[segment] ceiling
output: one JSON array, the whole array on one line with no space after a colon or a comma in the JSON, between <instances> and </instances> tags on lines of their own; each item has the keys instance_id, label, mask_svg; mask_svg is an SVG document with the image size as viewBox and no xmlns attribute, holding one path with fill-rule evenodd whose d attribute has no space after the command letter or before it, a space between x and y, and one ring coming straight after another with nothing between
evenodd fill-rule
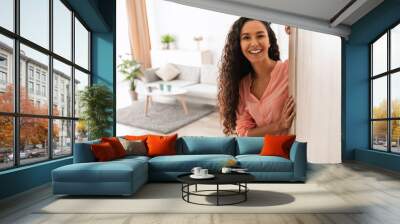
<instances>
[{"instance_id":1,"label":"ceiling","mask_svg":"<svg viewBox=\"0 0 400 224\"><path fill-rule=\"evenodd\" d=\"M378 5L384 0L250 0L167 0L177 3L207 9L224 13L253 18L269 21L275 23L294 26L304 29L331 34L344 37L349 37L351 30L351 25L357 21Z\"/></svg>"}]
</instances>

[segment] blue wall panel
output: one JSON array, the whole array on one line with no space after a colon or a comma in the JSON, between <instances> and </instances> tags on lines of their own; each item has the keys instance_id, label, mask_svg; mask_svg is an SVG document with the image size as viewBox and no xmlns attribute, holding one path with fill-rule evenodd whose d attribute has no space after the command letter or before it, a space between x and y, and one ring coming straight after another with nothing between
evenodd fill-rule
<instances>
[{"instance_id":1,"label":"blue wall panel","mask_svg":"<svg viewBox=\"0 0 400 224\"><path fill-rule=\"evenodd\" d=\"M400 21L400 0L386 0L352 26L352 32L348 40L342 42L345 53L342 58L342 63L345 67L343 76L344 78L342 87L342 91L345 95L342 105L345 109L342 123L342 127L344 135L342 151L343 160L353 160L353 159L389 169L395 170L399 170L400 162L399 156L388 154L381 154L368 149L370 144L370 136L369 112L370 98L369 93L370 89L369 76L369 44L389 28ZM392 166L396 164L392 161L397 161L398 165Z\"/></svg>"}]
</instances>

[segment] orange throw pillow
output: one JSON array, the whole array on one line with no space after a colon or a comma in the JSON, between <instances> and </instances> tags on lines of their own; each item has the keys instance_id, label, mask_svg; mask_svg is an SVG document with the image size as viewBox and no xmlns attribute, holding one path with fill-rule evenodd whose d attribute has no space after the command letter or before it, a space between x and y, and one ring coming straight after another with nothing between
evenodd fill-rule
<instances>
[{"instance_id":1,"label":"orange throw pillow","mask_svg":"<svg viewBox=\"0 0 400 224\"><path fill-rule=\"evenodd\" d=\"M101 142L106 142L110 143L110 144L114 150L115 154L117 157L118 158L125 157L126 155L126 151L121 143L118 138L114 137L103 137L101 140Z\"/></svg>"},{"instance_id":2,"label":"orange throw pillow","mask_svg":"<svg viewBox=\"0 0 400 224\"><path fill-rule=\"evenodd\" d=\"M279 136L265 135L264 138L264 144L262 149L260 153L260 155L265 156L278 156L283 157L289 159L290 155L290 149L296 137L295 135L285 135Z\"/></svg>"},{"instance_id":3,"label":"orange throw pillow","mask_svg":"<svg viewBox=\"0 0 400 224\"><path fill-rule=\"evenodd\" d=\"M107 142L103 142L103 143L96 144L92 144L91 147L91 149L97 161L103 162L104 161L109 161L117 158L117 155L116 157L115 152L111 144Z\"/></svg>"},{"instance_id":4,"label":"orange throw pillow","mask_svg":"<svg viewBox=\"0 0 400 224\"><path fill-rule=\"evenodd\" d=\"M134 141L140 140L142 141L146 141L146 140L148 136L148 135L135 136L127 135L123 137L127 140Z\"/></svg>"},{"instance_id":5,"label":"orange throw pillow","mask_svg":"<svg viewBox=\"0 0 400 224\"><path fill-rule=\"evenodd\" d=\"M173 134L175 135L167 136L150 135L147 137L148 155L148 156L155 157L153 156L170 155L175 155L176 153L176 146L177 134Z\"/></svg>"}]
</instances>

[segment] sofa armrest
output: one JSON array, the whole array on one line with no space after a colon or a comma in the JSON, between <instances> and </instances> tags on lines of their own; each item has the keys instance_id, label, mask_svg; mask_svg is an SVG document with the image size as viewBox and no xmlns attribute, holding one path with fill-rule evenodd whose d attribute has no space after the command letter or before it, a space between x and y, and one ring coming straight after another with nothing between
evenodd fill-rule
<instances>
[{"instance_id":1,"label":"sofa armrest","mask_svg":"<svg viewBox=\"0 0 400 224\"><path fill-rule=\"evenodd\" d=\"M91 150L91 145L94 144L100 143L99 139L94 141L79 143L75 143L74 146L73 159L73 163L78 163L95 162L96 160Z\"/></svg>"},{"instance_id":2,"label":"sofa armrest","mask_svg":"<svg viewBox=\"0 0 400 224\"><path fill-rule=\"evenodd\" d=\"M295 141L292 146L290 152L290 159L293 163L294 168L293 173L293 177L295 181L304 181L306 180L307 166L307 143L304 143Z\"/></svg>"}]
</instances>

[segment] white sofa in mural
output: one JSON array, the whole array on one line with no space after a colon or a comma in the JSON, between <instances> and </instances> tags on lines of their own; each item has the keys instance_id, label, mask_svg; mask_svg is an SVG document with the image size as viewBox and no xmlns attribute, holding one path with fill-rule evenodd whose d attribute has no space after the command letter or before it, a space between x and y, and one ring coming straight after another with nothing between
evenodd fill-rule
<instances>
[{"instance_id":1,"label":"white sofa in mural","mask_svg":"<svg viewBox=\"0 0 400 224\"><path fill-rule=\"evenodd\" d=\"M203 65L199 67L175 64L171 63L179 72L179 73L174 79L167 81L162 80L155 72L160 68L147 69L144 74L143 82L139 83L138 90L137 90L140 96L144 97L147 87L151 86L158 89L159 84L170 85L174 88L183 88L187 90L187 93L185 95L188 103L199 103L212 105L216 105L217 101L217 86L218 70L217 66L213 65ZM159 97L152 100L164 102L173 100L175 99L167 99L164 97Z\"/></svg>"}]
</instances>

